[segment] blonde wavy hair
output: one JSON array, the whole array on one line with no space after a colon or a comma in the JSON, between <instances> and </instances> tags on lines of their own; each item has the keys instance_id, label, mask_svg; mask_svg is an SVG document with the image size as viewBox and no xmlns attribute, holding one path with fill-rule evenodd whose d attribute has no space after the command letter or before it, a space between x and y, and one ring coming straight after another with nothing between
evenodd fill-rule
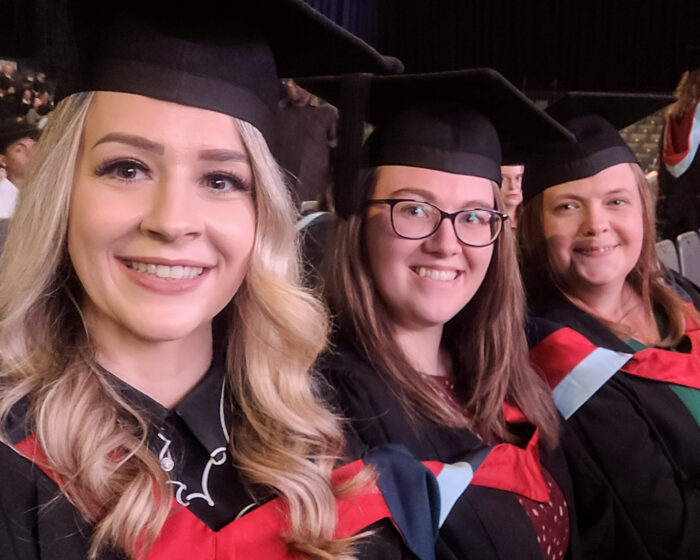
<instances>
[{"instance_id":1,"label":"blonde wavy hair","mask_svg":"<svg viewBox=\"0 0 700 560\"><path fill-rule=\"evenodd\" d=\"M656 247L656 226L654 198L646 177L638 164L629 162L642 203L643 235L640 256L634 267L627 276L627 282L641 298L645 311L649 314L656 310L662 310L668 320L668 332L658 345L665 347L674 347L684 335L686 314L690 314L699 322L700 315L689 309L664 280L666 269L659 259ZM518 233L520 256L523 275L532 305L546 304L554 294L558 293L578 307L601 322L620 338L627 339L634 334L623 326L600 317L595 311L570 293L562 276L555 270L550 260L544 235L543 212L543 196L541 192L524 205L519 223Z\"/></svg>"},{"instance_id":2,"label":"blonde wavy hair","mask_svg":"<svg viewBox=\"0 0 700 560\"><path fill-rule=\"evenodd\" d=\"M336 222L333 251L324 253L327 257L322 266L324 290L341 335L355 342L392 389L410 418L427 420L441 425L470 428L488 443L520 442L521 438L504 419L503 402L517 405L531 422L540 429L542 442L553 448L558 440L558 419L549 391L530 364L525 333L525 299L516 258L512 230L507 222L496 241L492 258L481 286L472 299L444 327L442 344L452 358L456 393L462 406L447 406L444 394L433 383L415 383L421 374L415 370L393 339L388 307L377 290L369 262L364 210ZM363 170L360 185L363 201L370 198L378 179L379 167ZM503 209L503 200L496 182L492 185L497 208Z\"/></svg>"},{"instance_id":3,"label":"blonde wavy hair","mask_svg":"<svg viewBox=\"0 0 700 560\"><path fill-rule=\"evenodd\" d=\"M147 421L117 393L96 366L93 348L78 305L83 291L68 258L66 238L72 183L85 120L93 94L80 92L60 102L37 147L0 262L0 425L4 425L10 410L22 399L29 403L28 426L37 437L48 461L46 466L63 480L61 490L95 529L90 542L90 558L95 558L112 545L137 558L147 553L169 514L171 489L156 457L146 446ZM230 436L232 459L250 483L268 486L283 497L288 507L288 532L284 536L293 552L309 558L347 558L352 551L347 540L334 540L336 495L345 490L331 487L330 473L344 443L337 418L322 405L309 372L316 357L326 344L327 320L322 304L299 286L299 272L292 205L278 168L261 134L251 124L235 120L251 160L255 186L257 229L249 270L243 285L221 316L227 341L227 367L231 398L240 411Z\"/></svg>"}]
</instances>

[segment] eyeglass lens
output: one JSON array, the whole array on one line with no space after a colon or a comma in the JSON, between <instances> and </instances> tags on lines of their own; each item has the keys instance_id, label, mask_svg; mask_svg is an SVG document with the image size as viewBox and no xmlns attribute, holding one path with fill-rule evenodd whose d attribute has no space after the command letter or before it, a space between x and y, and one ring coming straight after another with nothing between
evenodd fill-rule
<instances>
[{"instance_id":1,"label":"eyeglass lens","mask_svg":"<svg viewBox=\"0 0 700 560\"><path fill-rule=\"evenodd\" d=\"M417 239L427 237L437 230L441 221L441 214L439 209L429 204L413 201L400 201L395 204L392 210L392 223L397 234L403 237ZM458 213L454 218L454 228L457 238L465 244L475 246L484 246L493 242L500 232L502 221L498 215L487 210L479 209L470 209Z\"/></svg>"}]
</instances>

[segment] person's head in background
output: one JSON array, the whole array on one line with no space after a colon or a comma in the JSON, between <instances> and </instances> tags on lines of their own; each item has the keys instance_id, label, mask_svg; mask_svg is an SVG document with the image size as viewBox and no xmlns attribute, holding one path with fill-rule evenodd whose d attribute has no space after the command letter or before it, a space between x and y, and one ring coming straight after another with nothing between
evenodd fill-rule
<instances>
[{"instance_id":1,"label":"person's head in background","mask_svg":"<svg viewBox=\"0 0 700 560\"><path fill-rule=\"evenodd\" d=\"M16 187L21 188L25 179L25 172L38 136L38 130L34 127L30 126L23 122L19 122L14 118L0 123L0 166L5 169L7 179L11 181Z\"/></svg>"},{"instance_id":2,"label":"person's head in background","mask_svg":"<svg viewBox=\"0 0 700 560\"><path fill-rule=\"evenodd\" d=\"M292 79L285 79L283 82L288 99L295 105L300 106L304 106L309 104L313 97L312 94L300 86Z\"/></svg>"},{"instance_id":3,"label":"person's head in background","mask_svg":"<svg viewBox=\"0 0 700 560\"><path fill-rule=\"evenodd\" d=\"M517 226L517 210L523 199L522 188L522 181L525 168L522 163L509 163L501 166L501 192L504 202L504 211L509 215L512 228Z\"/></svg>"}]
</instances>

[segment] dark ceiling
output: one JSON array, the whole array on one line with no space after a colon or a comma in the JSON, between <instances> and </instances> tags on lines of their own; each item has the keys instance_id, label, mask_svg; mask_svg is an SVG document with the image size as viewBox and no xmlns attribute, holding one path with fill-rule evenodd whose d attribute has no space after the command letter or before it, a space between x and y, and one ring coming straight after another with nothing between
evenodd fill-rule
<instances>
[{"instance_id":1,"label":"dark ceiling","mask_svg":"<svg viewBox=\"0 0 700 560\"><path fill-rule=\"evenodd\" d=\"M671 91L689 59L687 53L694 50L695 64L700 43L700 0L361 0L305 0L310 4L386 53L402 58L409 72L433 71L482 66L495 67L518 86L528 90L586 89L591 90ZM72 0L0 0L0 55L29 56L37 44L51 53L51 30L55 28L62 7ZM47 70L61 64L58 53L46 58Z\"/></svg>"}]
</instances>

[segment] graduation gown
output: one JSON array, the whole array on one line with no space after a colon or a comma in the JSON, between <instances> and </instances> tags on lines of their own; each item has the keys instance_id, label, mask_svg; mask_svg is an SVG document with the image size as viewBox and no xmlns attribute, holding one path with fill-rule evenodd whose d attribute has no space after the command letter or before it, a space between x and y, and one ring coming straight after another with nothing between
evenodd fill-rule
<instances>
[{"instance_id":1,"label":"graduation gown","mask_svg":"<svg viewBox=\"0 0 700 560\"><path fill-rule=\"evenodd\" d=\"M550 499L541 473L536 433L532 435L526 450L507 444L488 446L467 429L449 428L409 418L390 388L359 351L348 345L340 345L324 354L319 362L319 368L328 384L328 398L348 420L349 439L358 445L350 454L361 455L363 448L388 443L404 444L420 461L436 460L448 464L469 464L473 472L466 488L455 500L440 528L436 543L436 558L460 560L477 559L481 560L498 559L542 560L543 556L533 525L517 498L517 493L542 504ZM542 454L542 462L561 489L568 504L572 504L572 491L563 453L557 452ZM576 533L570 530L568 558L577 558L578 542ZM569 507L570 520L574 515L573 507Z\"/></svg>"},{"instance_id":2,"label":"graduation gown","mask_svg":"<svg viewBox=\"0 0 700 560\"><path fill-rule=\"evenodd\" d=\"M225 560L242 559L273 560L291 558L281 537L286 527L283 502L268 489L252 488L235 468L228 450L228 436L232 413L224 405L224 367L215 363L200 383L178 406L170 410L109 374L110 379L129 403L141 411L150 422L148 444L170 476L174 494L171 514L146 560ZM4 560L82 560L87 558L91 527L60 491L59 479L42 465L44 456L35 436L28 431L24 402L13 409L6 426L10 444L0 443L0 557ZM338 501L337 537L347 537L369 529L375 533L359 545L357 558L371 560L432 559L437 520L439 493L435 478L442 465L430 465L431 471L404 451L386 448L334 471L333 478L339 482L350 478L370 463L378 474L377 483L360 494ZM118 550L110 550L101 555L101 560L123 560L127 557Z\"/></svg>"},{"instance_id":3,"label":"graduation gown","mask_svg":"<svg viewBox=\"0 0 700 560\"><path fill-rule=\"evenodd\" d=\"M592 317L561 297L538 306L530 326L531 357L550 383L557 406L566 420L562 440L574 483L580 534L587 556L591 558L700 559L700 415L700 330L691 321L687 323L687 340L675 351L651 348L637 351ZM700 291L679 276L673 274L667 280L690 305L700 306Z\"/></svg>"}]
</instances>

